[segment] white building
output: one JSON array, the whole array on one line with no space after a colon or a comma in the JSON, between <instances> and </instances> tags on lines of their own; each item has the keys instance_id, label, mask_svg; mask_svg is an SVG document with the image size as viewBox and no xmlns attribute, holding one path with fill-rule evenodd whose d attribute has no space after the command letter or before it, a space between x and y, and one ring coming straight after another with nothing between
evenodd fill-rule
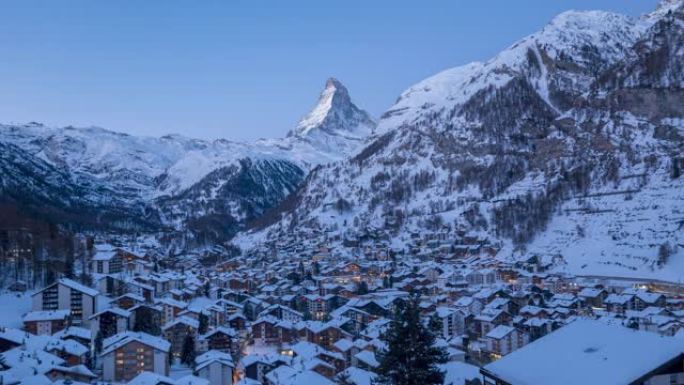
<instances>
[{"instance_id":1,"label":"white building","mask_svg":"<svg viewBox=\"0 0 684 385\"><path fill-rule=\"evenodd\" d=\"M60 310L70 310L71 314L72 324L87 326L89 325L89 318L97 311L97 300L100 293L96 290L69 279L63 278L58 281L46 287L32 295L32 310L37 311Z\"/></svg>"},{"instance_id":2,"label":"white building","mask_svg":"<svg viewBox=\"0 0 684 385\"><path fill-rule=\"evenodd\" d=\"M201 378L207 379L211 385L232 385L233 371L235 366L230 355L229 354L214 350L210 350L195 359L195 375Z\"/></svg>"},{"instance_id":3,"label":"white building","mask_svg":"<svg viewBox=\"0 0 684 385\"><path fill-rule=\"evenodd\" d=\"M525 333L520 331L513 327L504 325L499 325L493 329L483 338L486 344L486 351L497 356L504 356L526 345L529 341L528 335Z\"/></svg>"},{"instance_id":4,"label":"white building","mask_svg":"<svg viewBox=\"0 0 684 385\"><path fill-rule=\"evenodd\" d=\"M168 356L170 348L170 343L164 339L144 333L124 332L113 336L104 340L101 358L103 364L102 377L103 381L122 382L130 381L142 372L152 372L164 376L168 376L169 371Z\"/></svg>"}]
</instances>

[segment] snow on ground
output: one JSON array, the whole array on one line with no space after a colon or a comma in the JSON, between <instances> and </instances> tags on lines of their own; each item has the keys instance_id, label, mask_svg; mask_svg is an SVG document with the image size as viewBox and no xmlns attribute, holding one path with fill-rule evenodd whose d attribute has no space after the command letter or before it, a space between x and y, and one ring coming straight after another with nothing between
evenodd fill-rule
<instances>
[{"instance_id":1,"label":"snow on ground","mask_svg":"<svg viewBox=\"0 0 684 385\"><path fill-rule=\"evenodd\" d=\"M170 378L175 379L179 379L189 375L192 375L192 368L189 367L178 363L176 363L170 367L169 376Z\"/></svg>"},{"instance_id":2,"label":"snow on ground","mask_svg":"<svg viewBox=\"0 0 684 385\"><path fill-rule=\"evenodd\" d=\"M0 326L5 327L19 328L23 327L22 316L31 310L31 306L32 306L30 293L23 293L3 292L0 296Z\"/></svg>"},{"instance_id":3,"label":"snow on ground","mask_svg":"<svg viewBox=\"0 0 684 385\"><path fill-rule=\"evenodd\" d=\"M444 384L463 385L466 380L472 380L476 378L480 379L479 367L462 362L455 361L453 362L449 362L440 366L441 369L445 371Z\"/></svg>"},{"instance_id":4,"label":"snow on ground","mask_svg":"<svg viewBox=\"0 0 684 385\"><path fill-rule=\"evenodd\" d=\"M658 279L676 282L684 280L684 247L677 245L684 245L684 182L681 178L672 180L662 171L650 176L653 180L642 188L623 184L615 192L633 190L635 192L575 198L562 206L560 215L555 215L548 228L529 245L527 251L545 256L562 255L565 263L556 269L579 275L592 275ZM662 244L669 244L673 251L663 267L657 265L659 249Z\"/></svg>"}]
</instances>

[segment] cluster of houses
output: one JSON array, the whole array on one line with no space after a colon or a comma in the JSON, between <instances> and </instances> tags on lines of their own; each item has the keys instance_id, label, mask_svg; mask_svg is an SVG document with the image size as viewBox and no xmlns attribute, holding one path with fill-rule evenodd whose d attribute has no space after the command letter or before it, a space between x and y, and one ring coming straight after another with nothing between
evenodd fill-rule
<instances>
[{"instance_id":1,"label":"cluster of houses","mask_svg":"<svg viewBox=\"0 0 684 385\"><path fill-rule=\"evenodd\" d=\"M684 299L674 292L659 292L608 280L592 280L546 273L536 258L517 264L505 264L484 253L467 253L455 260L439 261L416 258L379 258L375 259L333 258L325 249L303 258L280 258L275 255L256 258L236 257L207 268L197 264L180 268L161 267L154 259L124 249L100 245L89 261L89 286L64 277L32 294L32 310L23 316L23 330L8 328L0 329L0 379L3 385L20 384L43 385L58 383L77 385L100 382L139 385L256 385L343 384L369 385L376 376L380 352L387 347L382 337L392 321L395 308L414 292L421 294L420 307L425 324L438 336L436 343L448 352L449 362L441 366L452 385L489 384L512 384L507 362L547 344L547 349L562 349L555 335L564 329L608 327L665 339L680 342L679 363L640 374L645 380L684 370Z\"/></svg>"}]
</instances>

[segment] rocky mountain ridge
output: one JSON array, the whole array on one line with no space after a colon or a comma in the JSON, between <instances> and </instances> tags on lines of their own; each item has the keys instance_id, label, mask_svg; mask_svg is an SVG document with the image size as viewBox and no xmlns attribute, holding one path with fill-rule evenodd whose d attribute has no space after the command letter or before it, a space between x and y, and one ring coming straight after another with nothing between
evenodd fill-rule
<instances>
[{"instance_id":1,"label":"rocky mountain ridge","mask_svg":"<svg viewBox=\"0 0 684 385\"><path fill-rule=\"evenodd\" d=\"M498 249L497 259L515 260L536 255L559 270L582 274L659 277L676 280L684 269L684 178L680 177L683 149L684 109L682 101L682 24L684 9L681 1L664 1L655 12L636 19L613 13L597 11L562 13L540 31L521 40L486 63L473 63L442 72L409 88L379 120L376 140L352 158L316 168L272 226L239 236L235 243L245 248L278 242L299 244L311 240L333 244L336 251L363 255L363 248L344 248L343 244L363 244L365 240L403 252L430 252L416 246L413 235L425 232L474 235Z\"/></svg>"},{"instance_id":2,"label":"rocky mountain ridge","mask_svg":"<svg viewBox=\"0 0 684 385\"><path fill-rule=\"evenodd\" d=\"M319 164L344 158L364 143L365 135L372 131L374 120L352 103L346 88L338 80L328 80L326 90L333 84L336 90L328 99L329 105L324 111L318 105L311 114L318 114L320 121L307 122L307 132L283 138L244 143L221 139L212 141L169 135L158 138L133 136L97 128L54 128L35 123L20 125L0 125L0 144L10 149L2 159L2 199L24 206L34 213L48 216L50 220L81 228L142 229L161 229L196 232L207 241L227 240L247 221L255 218L281 201L298 187L309 169ZM77 211L102 214L81 217ZM107 212L116 213L115 218L106 217Z\"/></svg>"}]
</instances>

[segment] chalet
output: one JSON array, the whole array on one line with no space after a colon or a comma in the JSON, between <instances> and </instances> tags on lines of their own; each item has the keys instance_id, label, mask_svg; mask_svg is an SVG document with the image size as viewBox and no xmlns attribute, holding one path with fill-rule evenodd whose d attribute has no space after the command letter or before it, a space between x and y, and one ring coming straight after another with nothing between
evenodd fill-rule
<instances>
[{"instance_id":1,"label":"chalet","mask_svg":"<svg viewBox=\"0 0 684 385\"><path fill-rule=\"evenodd\" d=\"M100 332L103 338L107 338L117 334L122 333L129 329L131 325L131 312L117 307L111 307L91 316L91 332L93 336L97 336Z\"/></svg>"},{"instance_id":2,"label":"chalet","mask_svg":"<svg viewBox=\"0 0 684 385\"><path fill-rule=\"evenodd\" d=\"M272 316L278 319L287 321L295 323L303 320L304 316L302 313L288 307L281 305L275 304L277 305L272 305L260 313L258 317L268 316Z\"/></svg>"},{"instance_id":3,"label":"chalet","mask_svg":"<svg viewBox=\"0 0 684 385\"><path fill-rule=\"evenodd\" d=\"M187 308L188 304L185 302L166 297L157 300L155 305L161 306L163 310L161 322L164 324L169 322L176 318L179 314Z\"/></svg>"},{"instance_id":4,"label":"chalet","mask_svg":"<svg viewBox=\"0 0 684 385\"><path fill-rule=\"evenodd\" d=\"M299 358L304 362L314 362L314 364L309 366L308 369L313 370L326 377L331 378L336 374L344 370L346 366L346 362L343 355L338 352L330 351L312 343L302 341L292 346L292 351L295 358Z\"/></svg>"},{"instance_id":5,"label":"chalet","mask_svg":"<svg viewBox=\"0 0 684 385\"><path fill-rule=\"evenodd\" d=\"M231 356L224 352L213 350L211 350L195 358L195 363L194 372L196 376L208 380L210 385L232 385L233 381L233 373L235 366Z\"/></svg>"},{"instance_id":6,"label":"chalet","mask_svg":"<svg viewBox=\"0 0 684 385\"><path fill-rule=\"evenodd\" d=\"M243 313L244 309L244 306L236 302L223 298L222 298L215 302L217 303L215 304L223 308L225 313L230 316L231 315L237 313Z\"/></svg>"},{"instance_id":7,"label":"chalet","mask_svg":"<svg viewBox=\"0 0 684 385\"><path fill-rule=\"evenodd\" d=\"M485 349L494 358L498 358L506 355L520 348L529 342L528 335L525 333L513 327L505 325L499 325L487 333L483 338L486 346Z\"/></svg>"},{"instance_id":8,"label":"chalet","mask_svg":"<svg viewBox=\"0 0 684 385\"><path fill-rule=\"evenodd\" d=\"M103 350L101 354L101 359L103 364L102 377L104 381L125 382L131 380L142 372L152 372L160 375L167 376L169 372L168 356L170 348L170 343L164 339L144 333L124 332L103 340Z\"/></svg>"},{"instance_id":9,"label":"chalet","mask_svg":"<svg viewBox=\"0 0 684 385\"><path fill-rule=\"evenodd\" d=\"M80 327L70 326L54 334L53 333L53 337L68 341L71 340L75 341L85 346L89 346L93 337L90 329L82 328Z\"/></svg>"},{"instance_id":10,"label":"chalet","mask_svg":"<svg viewBox=\"0 0 684 385\"><path fill-rule=\"evenodd\" d=\"M553 330L553 321L546 319L539 318L533 317L535 318L526 319L521 324L517 324L520 330L524 331L529 337L529 341L533 341L542 337L549 333Z\"/></svg>"},{"instance_id":11,"label":"chalet","mask_svg":"<svg viewBox=\"0 0 684 385\"><path fill-rule=\"evenodd\" d=\"M664 294L639 291L634 296L632 302L632 309L635 310L640 311L649 307L665 307L666 303L666 298Z\"/></svg>"},{"instance_id":12,"label":"chalet","mask_svg":"<svg viewBox=\"0 0 684 385\"><path fill-rule=\"evenodd\" d=\"M10 350L23 344L28 336L32 336L28 332L17 329L4 327L0 327L0 354Z\"/></svg>"},{"instance_id":13,"label":"chalet","mask_svg":"<svg viewBox=\"0 0 684 385\"><path fill-rule=\"evenodd\" d=\"M224 327L218 327L198 337L197 340L198 350L203 351L209 351L213 350L231 354L232 353L237 353L239 347L237 334L235 330Z\"/></svg>"},{"instance_id":14,"label":"chalet","mask_svg":"<svg viewBox=\"0 0 684 385\"><path fill-rule=\"evenodd\" d=\"M71 321L74 325L81 325L88 326L90 317L96 312L99 292L70 279L62 278L56 282L40 290L32 295L32 311L43 311L66 310L70 311Z\"/></svg>"},{"instance_id":15,"label":"chalet","mask_svg":"<svg viewBox=\"0 0 684 385\"><path fill-rule=\"evenodd\" d=\"M380 364L376 358L374 352L367 350L362 350L355 354L352 359L352 364L356 367L361 368L359 369L370 371L374 371Z\"/></svg>"},{"instance_id":16,"label":"chalet","mask_svg":"<svg viewBox=\"0 0 684 385\"><path fill-rule=\"evenodd\" d=\"M491 285L496 283L496 271L493 269L481 269L468 273L465 277L467 282L471 285Z\"/></svg>"},{"instance_id":17,"label":"chalet","mask_svg":"<svg viewBox=\"0 0 684 385\"><path fill-rule=\"evenodd\" d=\"M125 286L128 291L133 293L139 296L144 298L146 302L152 302L152 301L156 294L154 286L137 280L131 280L127 281Z\"/></svg>"},{"instance_id":18,"label":"chalet","mask_svg":"<svg viewBox=\"0 0 684 385\"><path fill-rule=\"evenodd\" d=\"M240 362L242 367L244 368L245 377L248 379L257 381L262 384L265 383L265 375L276 368L290 363L290 358L279 354L270 354L268 355L248 355L242 358Z\"/></svg>"},{"instance_id":19,"label":"chalet","mask_svg":"<svg viewBox=\"0 0 684 385\"><path fill-rule=\"evenodd\" d=\"M37 335L51 335L69 326L70 322L70 310L52 310L48 311L32 311L23 316L24 329L28 332Z\"/></svg>"},{"instance_id":20,"label":"chalet","mask_svg":"<svg viewBox=\"0 0 684 385\"><path fill-rule=\"evenodd\" d=\"M90 383L98 377L93 372L84 365L78 365L69 367L61 366L55 366L46 372L45 376L54 382L62 379L65 383L71 382L82 383Z\"/></svg>"},{"instance_id":21,"label":"chalet","mask_svg":"<svg viewBox=\"0 0 684 385\"><path fill-rule=\"evenodd\" d=\"M296 326L299 339L313 343L327 349L331 349L336 341L342 338L351 338L352 336L340 327L330 323L324 323L317 321L302 322Z\"/></svg>"},{"instance_id":22,"label":"chalet","mask_svg":"<svg viewBox=\"0 0 684 385\"><path fill-rule=\"evenodd\" d=\"M143 323L150 325L158 325L161 329L162 322L162 318L163 312L161 307L147 303L143 303L135 306L129 309L131 316L129 324L131 328L135 328L139 321L144 319Z\"/></svg>"},{"instance_id":23,"label":"chalet","mask_svg":"<svg viewBox=\"0 0 684 385\"><path fill-rule=\"evenodd\" d=\"M179 317L174 320L164 325L162 329L164 338L171 343L170 350L174 356L179 357L182 351L182 348L187 335L196 336L199 326L199 322L193 318L185 317Z\"/></svg>"},{"instance_id":24,"label":"chalet","mask_svg":"<svg viewBox=\"0 0 684 385\"><path fill-rule=\"evenodd\" d=\"M87 346L90 345L84 345L73 340L67 340L51 339L46 345L44 349L45 351L63 359L65 366L76 366L86 364L89 356L90 350Z\"/></svg>"},{"instance_id":25,"label":"chalet","mask_svg":"<svg viewBox=\"0 0 684 385\"><path fill-rule=\"evenodd\" d=\"M287 321L283 321L271 316L265 316L267 317L262 317L252 323L252 337L257 341L264 344L280 343L278 344L294 342L297 338L297 332L293 324Z\"/></svg>"},{"instance_id":26,"label":"chalet","mask_svg":"<svg viewBox=\"0 0 684 385\"><path fill-rule=\"evenodd\" d=\"M120 274L123 270L123 258L120 252L116 250L107 250L97 251L91 259L91 270L95 273L104 275L113 274Z\"/></svg>"},{"instance_id":27,"label":"chalet","mask_svg":"<svg viewBox=\"0 0 684 385\"><path fill-rule=\"evenodd\" d=\"M131 293L126 293L122 295L113 299L110 303L110 305L119 307L119 308L127 310L137 305L145 302L145 298L141 296Z\"/></svg>"},{"instance_id":28,"label":"chalet","mask_svg":"<svg viewBox=\"0 0 684 385\"><path fill-rule=\"evenodd\" d=\"M500 325L506 325L511 321L511 317L509 313L504 310L488 308L482 311L479 315L475 316L474 321L479 325L478 332L480 336L484 336L488 334L493 329Z\"/></svg>"},{"instance_id":29,"label":"chalet","mask_svg":"<svg viewBox=\"0 0 684 385\"><path fill-rule=\"evenodd\" d=\"M233 329L238 331L243 330L245 330L247 325L247 318L241 313L234 313L236 314L229 315L227 319L227 320L229 327Z\"/></svg>"},{"instance_id":30,"label":"chalet","mask_svg":"<svg viewBox=\"0 0 684 385\"><path fill-rule=\"evenodd\" d=\"M355 349L353 342L349 339L340 339L333 344L331 350L340 353L344 357L346 366L348 367L351 366L352 358L353 354L357 353L359 349Z\"/></svg>"},{"instance_id":31,"label":"chalet","mask_svg":"<svg viewBox=\"0 0 684 385\"><path fill-rule=\"evenodd\" d=\"M607 311L619 314L624 314L626 310L628 310L633 300L633 296L626 294L610 294L604 301Z\"/></svg>"},{"instance_id":32,"label":"chalet","mask_svg":"<svg viewBox=\"0 0 684 385\"><path fill-rule=\"evenodd\" d=\"M462 311L456 308L438 307L435 312L434 315L437 321L439 321L440 331L443 338L448 339L456 336L461 335L465 332L465 322L467 315Z\"/></svg>"},{"instance_id":33,"label":"chalet","mask_svg":"<svg viewBox=\"0 0 684 385\"><path fill-rule=\"evenodd\" d=\"M242 303L243 307L244 314L248 319L253 321L257 319L259 314L269 306L269 304L265 302L253 297L249 297Z\"/></svg>"},{"instance_id":34,"label":"chalet","mask_svg":"<svg viewBox=\"0 0 684 385\"><path fill-rule=\"evenodd\" d=\"M608 297L608 293L606 290L598 288L584 288L578 293L578 297L588 306L595 308L604 308L604 300Z\"/></svg>"}]
</instances>

